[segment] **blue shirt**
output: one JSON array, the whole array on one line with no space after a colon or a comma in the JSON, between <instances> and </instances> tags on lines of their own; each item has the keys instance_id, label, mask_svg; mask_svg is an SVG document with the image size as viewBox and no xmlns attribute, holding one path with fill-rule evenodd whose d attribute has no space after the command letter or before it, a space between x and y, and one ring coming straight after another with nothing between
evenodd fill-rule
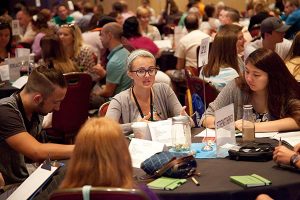
<instances>
[{"instance_id":1,"label":"blue shirt","mask_svg":"<svg viewBox=\"0 0 300 200\"><path fill-rule=\"evenodd\" d=\"M300 29L300 9L298 9L296 10L289 15L287 17L285 20L286 25L290 25L291 27L287 30L285 34L285 38L289 39L293 39L293 38L295 35Z\"/></svg>"},{"instance_id":2,"label":"blue shirt","mask_svg":"<svg viewBox=\"0 0 300 200\"><path fill-rule=\"evenodd\" d=\"M112 49L107 58L108 58L108 62L106 68L106 73L107 71L106 78L106 82L112 83L117 85L113 95L117 94L126 89L130 87L132 82L130 78L128 77L127 72L127 60L129 53L129 51L124 48L121 44Z\"/></svg>"}]
</instances>

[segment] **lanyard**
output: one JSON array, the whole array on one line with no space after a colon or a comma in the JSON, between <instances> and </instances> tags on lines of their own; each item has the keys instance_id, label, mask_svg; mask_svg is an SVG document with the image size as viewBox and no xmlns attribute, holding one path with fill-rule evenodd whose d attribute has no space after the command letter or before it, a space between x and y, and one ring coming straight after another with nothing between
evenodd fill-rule
<instances>
[{"instance_id":1,"label":"lanyard","mask_svg":"<svg viewBox=\"0 0 300 200\"><path fill-rule=\"evenodd\" d=\"M149 121L154 121L153 112L153 102L152 93L150 90L150 111L151 115ZM140 113L141 117L144 118L144 115L140 106L136 97L134 93L133 88L131 89L132 91L133 97L136 104Z\"/></svg>"}]
</instances>

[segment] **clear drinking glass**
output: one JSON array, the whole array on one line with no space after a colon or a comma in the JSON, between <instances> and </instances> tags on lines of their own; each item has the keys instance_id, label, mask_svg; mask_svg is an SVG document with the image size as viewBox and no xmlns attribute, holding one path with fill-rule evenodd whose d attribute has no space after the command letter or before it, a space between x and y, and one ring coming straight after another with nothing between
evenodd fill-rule
<instances>
[{"instance_id":1,"label":"clear drinking glass","mask_svg":"<svg viewBox=\"0 0 300 200\"><path fill-rule=\"evenodd\" d=\"M191 146L191 128L189 118L188 116L177 116L172 118L172 142L173 150L178 151L189 151Z\"/></svg>"}]
</instances>

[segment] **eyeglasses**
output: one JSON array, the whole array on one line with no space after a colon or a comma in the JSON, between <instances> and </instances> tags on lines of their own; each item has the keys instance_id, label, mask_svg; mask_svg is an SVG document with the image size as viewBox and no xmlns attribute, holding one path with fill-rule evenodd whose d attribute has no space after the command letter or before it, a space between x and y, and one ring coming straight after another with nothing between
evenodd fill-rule
<instances>
[{"instance_id":1,"label":"eyeglasses","mask_svg":"<svg viewBox=\"0 0 300 200\"><path fill-rule=\"evenodd\" d=\"M133 71L132 69L130 72L134 72L136 73L138 77L145 77L147 72L149 76L153 76L156 75L157 71L159 68L157 67L150 67L149 69L141 68L137 70Z\"/></svg>"}]
</instances>

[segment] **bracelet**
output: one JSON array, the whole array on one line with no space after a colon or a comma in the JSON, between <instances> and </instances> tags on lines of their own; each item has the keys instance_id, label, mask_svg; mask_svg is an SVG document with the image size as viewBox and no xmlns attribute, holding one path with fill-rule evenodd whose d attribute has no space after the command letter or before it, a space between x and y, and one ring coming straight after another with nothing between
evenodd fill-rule
<instances>
[{"instance_id":1,"label":"bracelet","mask_svg":"<svg viewBox=\"0 0 300 200\"><path fill-rule=\"evenodd\" d=\"M290 161L290 165L296 168L298 168L296 165L296 164L300 159L300 155L299 154L295 154L291 156Z\"/></svg>"}]
</instances>

